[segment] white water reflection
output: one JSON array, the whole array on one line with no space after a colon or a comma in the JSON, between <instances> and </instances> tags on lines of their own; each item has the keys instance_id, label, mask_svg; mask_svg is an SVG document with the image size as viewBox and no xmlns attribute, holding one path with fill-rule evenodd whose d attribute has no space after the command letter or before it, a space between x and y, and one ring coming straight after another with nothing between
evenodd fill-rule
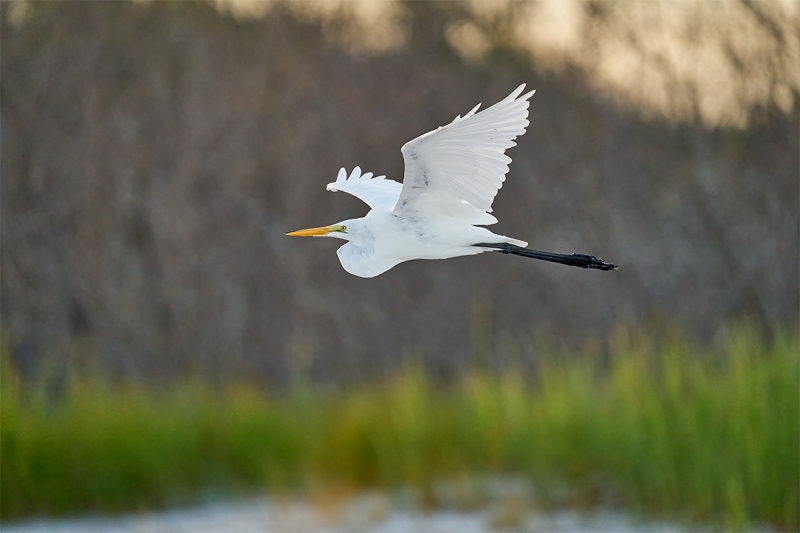
<instances>
[{"instance_id":1,"label":"white water reflection","mask_svg":"<svg viewBox=\"0 0 800 533\"><path fill-rule=\"evenodd\" d=\"M550 532L678 532L687 530L678 525L635 518L621 511L605 509L583 512L567 509L548 511L537 508L529 485L512 480L496 480L488 484L482 484L478 490L458 484L442 484L433 491L439 509L424 511L421 496L413 491L402 491L390 494L375 492L348 498L317 498L313 500L288 500L264 497L245 501L216 503L194 508L110 517L95 517L74 519L29 521L2 527L0 531L10 533L172 533L261 532L306 533L363 532L386 533L431 532L473 533L495 531Z\"/></svg>"}]
</instances>

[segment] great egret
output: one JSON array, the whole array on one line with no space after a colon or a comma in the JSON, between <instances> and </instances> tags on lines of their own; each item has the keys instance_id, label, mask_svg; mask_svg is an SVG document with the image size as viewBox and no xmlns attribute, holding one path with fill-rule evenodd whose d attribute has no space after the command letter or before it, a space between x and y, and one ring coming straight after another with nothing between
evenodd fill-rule
<instances>
[{"instance_id":1,"label":"great egret","mask_svg":"<svg viewBox=\"0 0 800 533\"><path fill-rule=\"evenodd\" d=\"M505 179L511 160L504 152L515 145L514 139L524 133L528 123L529 99L535 91L522 94L524 83L503 100L478 113L479 104L463 117L458 116L451 123L414 139L402 147L405 169L403 184L369 172L362 174L358 166L348 175L344 168L340 169L336 181L327 185L327 190L348 192L372 207L366 217L346 220L333 225L288 232L289 236L332 237L350 241L338 249L337 254L344 269L353 275L369 278L383 273L402 262L417 259L442 259L494 251L574 266L613 271L618 267L591 255L575 254L568 255L527 249L527 242L494 233L483 227L498 222L490 213L493 200Z\"/></svg>"}]
</instances>

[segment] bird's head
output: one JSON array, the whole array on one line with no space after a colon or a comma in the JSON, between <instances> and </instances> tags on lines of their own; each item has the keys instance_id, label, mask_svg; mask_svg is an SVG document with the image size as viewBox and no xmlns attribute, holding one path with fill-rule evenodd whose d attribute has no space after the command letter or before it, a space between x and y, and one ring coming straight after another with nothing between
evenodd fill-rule
<instances>
[{"instance_id":1,"label":"bird's head","mask_svg":"<svg viewBox=\"0 0 800 533\"><path fill-rule=\"evenodd\" d=\"M350 241L357 234L360 224L360 220L347 220L328 226L303 229L286 233L287 236L295 236L304 237L308 236L315 237L332 237Z\"/></svg>"}]
</instances>

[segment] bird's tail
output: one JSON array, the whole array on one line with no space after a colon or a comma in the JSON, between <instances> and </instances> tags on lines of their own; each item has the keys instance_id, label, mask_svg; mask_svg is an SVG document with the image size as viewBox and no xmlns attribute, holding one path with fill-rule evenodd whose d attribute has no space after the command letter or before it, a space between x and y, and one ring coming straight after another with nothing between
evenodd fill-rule
<instances>
[{"instance_id":1,"label":"bird's tail","mask_svg":"<svg viewBox=\"0 0 800 533\"><path fill-rule=\"evenodd\" d=\"M473 246L493 249L505 254L510 254L578 267L605 270L617 270L618 266L591 255L579 254L561 254L550 252L535 250L518 246L508 243L478 243Z\"/></svg>"}]
</instances>

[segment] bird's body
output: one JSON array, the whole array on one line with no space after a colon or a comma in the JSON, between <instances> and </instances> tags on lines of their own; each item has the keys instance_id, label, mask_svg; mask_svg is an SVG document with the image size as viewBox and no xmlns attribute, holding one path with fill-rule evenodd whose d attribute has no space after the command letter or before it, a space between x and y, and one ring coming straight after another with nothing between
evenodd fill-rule
<instances>
[{"instance_id":1,"label":"bird's body","mask_svg":"<svg viewBox=\"0 0 800 533\"><path fill-rule=\"evenodd\" d=\"M497 251L589 268L612 269L617 267L591 256L565 255L528 250L524 241L493 233L483 226L496 223L497 219L490 214L492 201L504 181L511 159L503 152L515 144L514 139L525 132L530 98L534 91L522 95L523 85L504 100L477 114L478 105L462 118L458 117L451 123L412 140L402 148L405 165L404 184L368 173L362 175L359 166L348 176L344 168L340 170L336 181L328 185L328 190L348 192L365 201L372 209L365 217L343 221L339 224L287 233L293 236L330 236L350 241L336 252L344 269L354 275L367 278L377 276L402 262L417 259L441 259Z\"/></svg>"},{"instance_id":2,"label":"bird's body","mask_svg":"<svg viewBox=\"0 0 800 533\"><path fill-rule=\"evenodd\" d=\"M352 274L363 277L372 277L382 273L402 262L417 259L444 259L461 256L478 254L488 250L473 246L480 242L512 243L521 246L527 245L522 241L495 234L485 228L473 226L455 218L443 218L433 227L422 220L398 216L389 209L382 208L372 210L363 218L358 221L346 221L342 222L353 237L349 242L337 250L337 254L344 269ZM378 234L382 238L374 238Z\"/></svg>"}]
</instances>

